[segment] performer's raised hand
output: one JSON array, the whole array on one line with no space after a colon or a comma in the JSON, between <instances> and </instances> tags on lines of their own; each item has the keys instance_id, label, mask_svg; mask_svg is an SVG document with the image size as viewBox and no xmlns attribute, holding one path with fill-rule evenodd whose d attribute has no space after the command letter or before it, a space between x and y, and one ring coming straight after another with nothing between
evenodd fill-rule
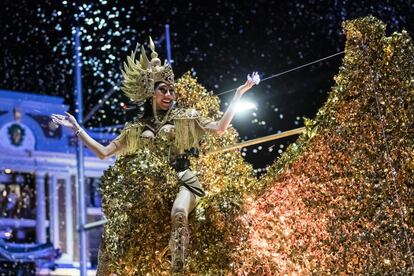
<instances>
[{"instance_id":1,"label":"performer's raised hand","mask_svg":"<svg viewBox=\"0 0 414 276\"><path fill-rule=\"evenodd\" d=\"M80 129L80 127L74 116L67 112L64 113L67 115L53 114L51 115L52 121L55 123L59 125L73 129L75 131L79 129Z\"/></svg>"},{"instance_id":2,"label":"performer's raised hand","mask_svg":"<svg viewBox=\"0 0 414 276\"><path fill-rule=\"evenodd\" d=\"M247 80L244 84L237 88L236 92L228 108L219 121L209 123L205 127L210 130L220 135L224 134L228 127L235 113L236 103L240 100L241 96L249 90L255 85L256 85L260 82L260 78L258 72L253 72L252 75L248 75Z\"/></svg>"},{"instance_id":3,"label":"performer's raised hand","mask_svg":"<svg viewBox=\"0 0 414 276\"><path fill-rule=\"evenodd\" d=\"M237 88L236 93L239 96L241 96L249 90L255 85L257 85L260 81L260 77L258 73L257 72L253 72L252 75L247 75L247 79L245 83L239 87Z\"/></svg>"}]
</instances>

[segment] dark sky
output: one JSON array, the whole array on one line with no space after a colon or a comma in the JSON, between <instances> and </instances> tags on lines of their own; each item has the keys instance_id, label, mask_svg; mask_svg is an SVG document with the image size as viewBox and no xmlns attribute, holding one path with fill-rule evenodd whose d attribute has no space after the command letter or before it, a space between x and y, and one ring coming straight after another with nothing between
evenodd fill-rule
<instances>
[{"instance_id":1,"label":"dark sky","mask_svg":"<svg viewBox=\"0 0 414 276\"><path fill-rule=\"evenodd\" d=\"M149 35L160 42L158 49L161 58L166 58L164 35L164 24L170 24L172 46L173 66L177 77L190 70L206 88L218 93L234 88L241 84L249 72L258 71L263 78L339 52L344 49L344 38L341 25L342 21L372 14L387 23L389 33L406 29L412 36L414 29L414 1L216 1L193 2L179 1L30 1L3 0L1 4L0 31L0 46L2 61L0 69L0 89L6 89L61 96L65 98L65 103L74 108L73 91L72 27L78 25L82 31L84 106L86 115L104 94L120 82L120 66L137 42L146 42ZM264 82L245 96L257 104L258 109L237 115L234 124L244 140L302 126L304 117L313 117L326 98L341 61L342 55ZM125 116L120 104L128 100L117 91L85 126L94 127L122 124ZM253 161L256 168L262 168L274 160L294 138L287 139L250 147L244 150L248 161ZM231 99L232 93L221 96L223 104Z\"/></svg>"}]
</instances>

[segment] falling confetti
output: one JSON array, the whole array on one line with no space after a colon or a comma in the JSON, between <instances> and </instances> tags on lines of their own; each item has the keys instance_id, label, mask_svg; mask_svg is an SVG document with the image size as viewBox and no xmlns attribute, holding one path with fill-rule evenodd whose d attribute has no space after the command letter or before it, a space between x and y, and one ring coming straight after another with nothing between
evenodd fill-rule
<instances>
[{"instance_id":1,"label":"falling confetti","mask_svg":"<svg viewBox=\"0 0 414 276\"><path fill-rule=\"evenodd\" d=\"M181 4L172 1L157 5L150 1L135 1L134 5L121 1L52 1L42 2L4 0L2 4L2 12L5 16L1 23L3 34L0 41L2 51L1 88L6 89L61 96L74 112L73 79L73 51L72 32L75 25L81 28L82 62L85 115L103 99L103 95L118 85L121 79L121 64L137 42L147 41L150 34L155 40L159 49L165 49L164 24L170 24L174 71L178 77L190 70L210 90L218 93L238 86L247 74L257 70L264 77L343 50L342 21L370 14L374 15L386 22L391 32L406 28L411 34L414 30L412 18L414 6L410 1L389 1L363 2L336 1L328 5L318 5L315 0L302 1L272 2L256 1L236 4L225 1L218 1L204 4L188 2ZM251 139L304 125L301 117L313 117L326 98L326 93L333 84L332 78L341 63L337 57L260 84L248 94L260 108L256 113L255 120L247 114L235 118L234 125L242 135ZM86 124L89 129L122 124L133 116L121 103L129 105L128 100L117 89ZM277 151L254 153L250 150L245 158L258 168L267 166L279 155ZM231 100L230 94L222 98L223 102ZM295 139L284 139L283 143L291 143ZM107 131L120 131L115 126ZM167 57L166 52L160 51L160 56Z\"/></svg>"}]
</instances>

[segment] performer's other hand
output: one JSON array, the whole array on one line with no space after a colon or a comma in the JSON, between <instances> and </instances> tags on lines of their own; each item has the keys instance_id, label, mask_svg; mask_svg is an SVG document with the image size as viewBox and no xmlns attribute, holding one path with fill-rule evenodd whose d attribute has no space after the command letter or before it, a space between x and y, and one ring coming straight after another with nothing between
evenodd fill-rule
<instances>
[{"instance_id":1,"label":"performer's other hand","mask_svg":"<svg viewBox=\"0 0 414 276\"><path fill-rule=\"evenodd\" d=\"M237 88L236 93L237 94L240 96L241 96L253 87L254 85L259 83L260 82L260 78L257 72L253 72L251 76L249 75L247 76L247 80L244 84Z\"/></svg>"},{"instance_id":2,"label":"performer's other hand","mask_svg":"<svg viewBox=\"0 0 414 276\"><path fill-rule=\"evenodd\" d=\"M62 126L70 128L74 130L76 130L80 127L74 116L67 112L64 113L67 115L53 114L51 115L52 121L57 124Z\"/></svg>"}]
</instances>

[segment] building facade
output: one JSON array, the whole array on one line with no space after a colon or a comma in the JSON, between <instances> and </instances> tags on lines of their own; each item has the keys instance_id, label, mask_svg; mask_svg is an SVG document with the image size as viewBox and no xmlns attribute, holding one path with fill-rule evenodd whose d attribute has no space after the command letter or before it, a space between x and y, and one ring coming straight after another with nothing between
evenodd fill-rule
<instances>
[{"instance_id":1,"label":"building facade","mask_svg":"<svg viewBox=\"0 0 414 276\"><path fill-rule=\"evenodd\" d=\"M79 250L77 230L76 136L69 130L58 127L51 123L50 114L62 114L69 109L63 102L63 98L11 91L0 90L0 205L1 209L0 218L0 237L10 242L25 244L51 242L55 248L59 248L63 254L57 261L58 267L69 268L78 266L79 262L78 254ZM114 162L114 159L101 160L94 156L89 150L85 149L85 174L87 217L89 223L103 218L101 207L99 189L99 179L105 169ZM102 229L96 228L88 232L89 260L92 267L95 266ZM92 137L104 144L113 139L113 135L87 131Z\"/></svg>"}]
</instances>

